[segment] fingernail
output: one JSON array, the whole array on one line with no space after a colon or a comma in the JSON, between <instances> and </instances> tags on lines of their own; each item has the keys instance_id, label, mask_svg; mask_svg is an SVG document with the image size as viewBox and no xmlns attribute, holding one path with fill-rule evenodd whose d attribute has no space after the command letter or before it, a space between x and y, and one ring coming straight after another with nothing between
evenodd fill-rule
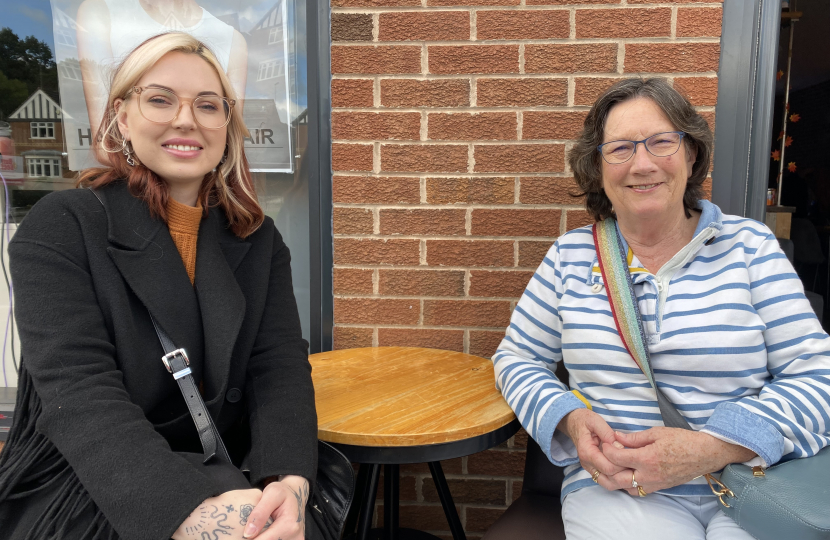
<instances>
[{"instance_id":1,"label":"fingernail","mask_svg":"<svg viewBox=\"0 0 830 540\"><path fill-rule=\"evenodd\" d=\"M620 443L618 441L614 441L613 444L616 448L620 449L624 449L624 446Z\"/></svg>"},{"instance_id":2,"label":"fingernail","mask_svg":"<svg viewBox=\"0 0 830 540\"><path fill-rule=\"evenodd\" d=\"M256 529L255 524L253 523L249 523L246 527L243 536L244 538L248 538L252 537Z\"/></svg>"}]
</instances>

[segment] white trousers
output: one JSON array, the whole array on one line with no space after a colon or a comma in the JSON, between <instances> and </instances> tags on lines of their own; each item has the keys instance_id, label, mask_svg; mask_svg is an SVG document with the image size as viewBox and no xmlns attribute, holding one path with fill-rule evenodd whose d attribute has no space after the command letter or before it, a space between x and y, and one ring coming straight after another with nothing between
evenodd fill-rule
<instances>
[{"instance_id":1,"label":"white trousers","mask_svg":"<svg viewBox=\"0 0 830 540\"><path fill-rule=\"evenodd\" d=\"M720 510L717 498L713 496L697 497L675 497L658 494L650 494L645 497L633 497L622 491L610 491L598 486L591 486L568 494L564 500L562 514L567 540L755 540Z\"/></svg>"}]
</instances>

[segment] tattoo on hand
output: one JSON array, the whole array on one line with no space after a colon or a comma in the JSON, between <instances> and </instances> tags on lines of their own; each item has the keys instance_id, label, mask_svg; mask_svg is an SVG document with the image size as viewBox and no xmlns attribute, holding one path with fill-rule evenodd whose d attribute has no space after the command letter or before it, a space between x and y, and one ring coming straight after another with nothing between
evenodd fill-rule
<instances>
[{"instance_id":1,"label":"tattoo on hand","mask_svg":"<svg viewBox=\"0 0 830 540\"><path fill-rule=\"evenodd\" d=\"M249 517L255 506L249 504L241 505L240 512L240 525L246 525Z\"/></svg>"}]
</instances>

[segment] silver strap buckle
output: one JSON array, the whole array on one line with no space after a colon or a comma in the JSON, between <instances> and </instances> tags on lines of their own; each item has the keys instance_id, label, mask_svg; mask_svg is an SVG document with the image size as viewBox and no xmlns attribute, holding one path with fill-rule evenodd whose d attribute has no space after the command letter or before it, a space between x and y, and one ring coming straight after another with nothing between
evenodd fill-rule
<instances>
[{"instance_id":1,"label":"silver strap buckle","mask_svg":"<svg viewBox=\"0 0 830 540\"><path fill-rule=\"evenodd\" d=\"M162 361L167 369L169 373L173 373L172 367L170 365L169 360L174 357L180 355L184 360L186 365L189 366L189 359L184 348L180 348L166 354L162 357Z\"/></svg>"}]
</instances>

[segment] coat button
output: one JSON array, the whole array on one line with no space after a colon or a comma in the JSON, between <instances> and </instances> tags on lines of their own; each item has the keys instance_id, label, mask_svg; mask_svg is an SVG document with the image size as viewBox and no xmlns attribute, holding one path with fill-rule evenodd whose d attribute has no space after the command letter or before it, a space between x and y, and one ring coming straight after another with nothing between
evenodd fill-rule
<instances>
[{"instance_id":1,"label":"coat button","mask_svg":"<svg viewBox=\"0 0 830 540\"><path fill-rule=\"evenodd\" d=\"M595 283L591 288L592 292L597 293L598 293L602 290L603 286L601 283Z\"/></svg>"},{"instance_id":2,"label":"coat button","mask_svg":"<svg viewBox=\"0 0 830 540\"><path fill-rule=\"evenodd\" d=\"M242 396L242 392L236 388L231 388L226 394L226 400L231 403L239 402Z\"/></svg>"}]
</instances>

